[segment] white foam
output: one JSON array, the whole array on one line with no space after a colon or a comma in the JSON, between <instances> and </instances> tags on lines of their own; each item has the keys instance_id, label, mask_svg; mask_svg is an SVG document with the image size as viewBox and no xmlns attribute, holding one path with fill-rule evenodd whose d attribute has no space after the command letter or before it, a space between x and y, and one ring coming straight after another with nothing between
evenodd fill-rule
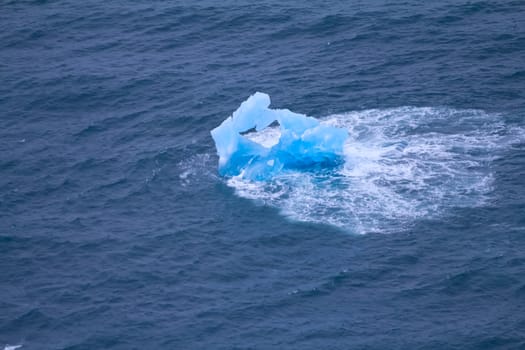
<instances>
[{"instance_id":1,"label":"white foam","mask_svg":"<svg viewBox=\"0 0 525 350\"><path fill-rule=\"evenodd\" d=\"M276 127L269 127L259 132L246 134L246 138L258 143L267 148L271 148L278 144L281 134L280 129Z\"/></svg>"},{"instance_id":2,"label":"white foam","mask_svg":"<svg viewBox=\"0 0 525 350\"><path fill-rule=\"evenodd\" d=\"M330 116L322 119L323 123L348 129L350 137L344 148L346 162L339 169L322 172L306 172L288 171L266 182L249 181L238 177L228 180L228 184L235 188L237 195L280 208L282 214L294 220L330 224L358 233L377 232L391 232L406 229L417 219L437 217L456 207L469 207L483 205L489 196L493 186L494 177L490 165L500 152L518 140L523 140L523 129L509 128L501 121L501 116L474 110L458 110L439 108L402 107L384 110L369 110ZM257 142L276 143L279 136L270 129L251 135Z\"/></svg>"},{"instance_id":3,"label":"white foam","mask_svg":"<svg viewBox=\"0 0 525 350\"><path fill-rule=\"evenodd\" d=\"M194 183L196 178L202 177L203 176L215 178L215 172L211 172L211 165L214 161L210 154L198 154L191 157L180 162L176 166L178 173L178 180L179 184L183 187L191 187Z\"/></svg>"}]
</instances>

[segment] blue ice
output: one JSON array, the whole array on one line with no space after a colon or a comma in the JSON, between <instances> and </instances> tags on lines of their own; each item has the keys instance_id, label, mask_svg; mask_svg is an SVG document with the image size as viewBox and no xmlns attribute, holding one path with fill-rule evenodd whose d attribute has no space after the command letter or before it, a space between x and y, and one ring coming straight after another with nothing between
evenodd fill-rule
<instances>
[{"instance_id":1,"label":"blue ice","mask_svg":"<svg viewBox=\"0 0 525 350\"><path fill-rule=\"evenodd\" d=\"M270 97L266 94L257 92L242 103L240 107L217 127L211 131L216 147L219 158L219 173L224 176L239 176L251 180L266 180L287 169L308 169L314 167L326 167L338 165L343 160L343 147L348 135L346 130L331 126L322 124L316 119L284 109L270 109ZM278 122L281 134L278 143L271 147L266 147L240 134L250 130L260 131L266 128L276 121Z\"/></svg>"}]
</instances>

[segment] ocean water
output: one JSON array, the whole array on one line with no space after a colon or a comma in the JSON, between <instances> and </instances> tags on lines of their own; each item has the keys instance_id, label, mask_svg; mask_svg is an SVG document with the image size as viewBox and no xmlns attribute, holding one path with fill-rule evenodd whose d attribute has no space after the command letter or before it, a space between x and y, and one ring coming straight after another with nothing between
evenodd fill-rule
<instances>
[{"instance_id":1,"label":"ocean water","mask_svg":"<svg viewBox=\"0 0 525 350\"><path fill-rule=\"evenodd\" d=\"M0 349L525 349L525 3L521 1L284 1L137 1L1 0L0 5ZM270 94L273 108L286 108L349 131L341 166L284 172L263 182L218 175L218 158L210 133L256 90ZM269 146L278 141L278 129L272 128L245 136Z\"/></svg>"}]
</instances>

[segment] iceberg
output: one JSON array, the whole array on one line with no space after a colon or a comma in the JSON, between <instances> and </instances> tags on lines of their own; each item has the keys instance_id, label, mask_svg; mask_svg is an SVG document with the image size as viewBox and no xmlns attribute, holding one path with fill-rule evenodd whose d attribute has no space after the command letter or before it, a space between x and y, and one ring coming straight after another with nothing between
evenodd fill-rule
<instances>
[{"instance_id":1,"label":"iceberg","mask_svg":"<svg viewBox=\"0 0 525 350\"><path fill-rule=\"evenodd\" d=\"M334 167L343 161L343 146L349 135L346 130L323 124L314 118L299 114L286 109L270 109L270 97L266 94L257 92L242 103L236 111L211 132L219 158L219 173L223 176L233 177L238 176L248 180L261 181L268 179L287 169L297 169L304 170L320 167ZM246 137L245 133L253 131L259 132L275 123L279 123L280 135L278 142L272 146L264 145Z\"/></svg>"}]
</instances>

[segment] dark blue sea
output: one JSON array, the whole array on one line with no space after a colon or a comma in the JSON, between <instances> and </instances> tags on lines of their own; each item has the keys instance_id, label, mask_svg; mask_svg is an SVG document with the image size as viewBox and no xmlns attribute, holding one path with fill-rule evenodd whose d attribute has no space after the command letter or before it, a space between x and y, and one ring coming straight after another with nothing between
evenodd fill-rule
<instances>
[{"instance_id":1,"label":"dark blue sea","mask_svg":"<svg viewBox=\"0 0 525 350\"><path fill-rule=\"evenodd\" d=\"M476 1L299 0L147 1L0 0L0 349L455 349L525 349L525 3L521 0ZM262 181L219 175L217 150L210 133L256 91L270 95L273 108L288 109L348 131L343 163L334 168L293 169ZM275 136L271 129L249 137L265 142Z\"/></svg>"}]
</instances>

